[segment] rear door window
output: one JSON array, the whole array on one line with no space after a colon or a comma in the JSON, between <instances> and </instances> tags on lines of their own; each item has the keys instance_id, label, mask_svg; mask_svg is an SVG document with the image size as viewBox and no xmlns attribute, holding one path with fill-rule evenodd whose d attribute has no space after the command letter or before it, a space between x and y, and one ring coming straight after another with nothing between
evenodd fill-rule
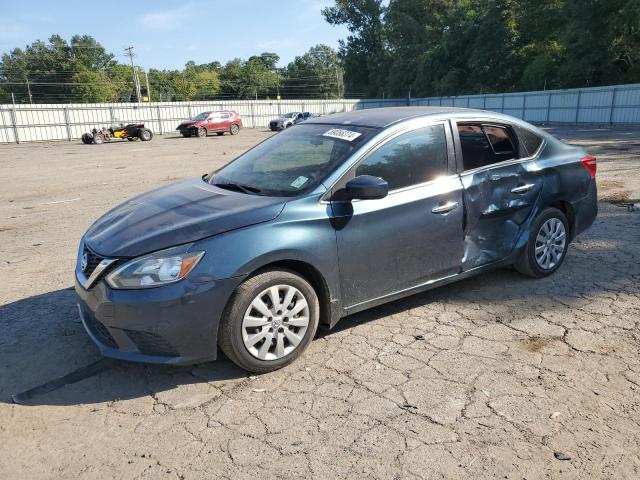
<instances>
[{"instance_id":1,"label":"rear door window","mask_svg":"<svg viewBox=\"0 0 640 480\"><path fill-rule=\"evenodd\" d=\"M370 175L382 178L388 182L390 191L427 182L447 174L448 164L445 129L444 125L434 125L407 132L389 141L376 150L356 167L355 175Z\"/></svg>"},{"instance_id":2,"label":"rear door window","mask_svg":"<svg viewBox=\"0 0 640 480\"><path fill-rule=\"evenodd\" d=\"M458 130L461 146L463 161L463 166L465 171L474 169L513 159L518 158L518 153L513 141L512 136L507 127L494 125L472 124L458 124Z\"/></svg>"}]
</instances>

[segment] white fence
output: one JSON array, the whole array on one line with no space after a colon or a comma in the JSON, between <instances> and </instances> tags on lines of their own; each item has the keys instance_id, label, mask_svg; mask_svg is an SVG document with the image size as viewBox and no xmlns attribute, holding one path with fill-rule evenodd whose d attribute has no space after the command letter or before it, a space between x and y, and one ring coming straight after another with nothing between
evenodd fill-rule
<instances>
[{"instance_id":1,"label":"white fence","mask_svg":"<svg viewBox=\"0 0 640 480\"><path fill-rule=\"evenodd\" d=\"M605 87L535 92L401 99L282 100L178 102L110 104L64 104L0 105L0 143L15 143L33 141L77 139L92 127L107 125L116 122L143 122L157 134L173 133L179 121L193 116L202 111L221 109L236 110L243 118L245 127L254 128L266 127L270 119L289 111L310 111L323 115L339 112L381 107L415 105L448 106L478 108L502 112L538 124L548 123L629 124L640 124L640 84Z\"/></svg>"}]
</instances>

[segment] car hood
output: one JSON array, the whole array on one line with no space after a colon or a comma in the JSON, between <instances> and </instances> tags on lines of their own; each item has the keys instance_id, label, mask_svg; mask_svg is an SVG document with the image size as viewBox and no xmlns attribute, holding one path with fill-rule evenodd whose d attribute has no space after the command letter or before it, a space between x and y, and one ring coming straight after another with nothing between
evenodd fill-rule
<instances>
[{"instance_id":1,"label":"car hood","mask_svg":"<svg viewBox=\"0 0 640 480\"><path fill-rule=\"evenodd\" d=\"M200 121L186 120L184 121L183 121L178 125L177 129L186 128L194 126L198 126L202 124L203 122Z\"/></svg>"},{"instance_id":2,"label":"car hood","mask_svg":"<svg viewBox=\"0 0 640 480\"><path fill-rule=\"evenodd\" d=\"M134 257L151 252L194 241L221 233L274 219L280 214L286 202L282 198L251 195L221 189L205 182L200 178L183 181L156 189L133 198L112 209L94 223L85 234L84 240L86 245L97 254L106 257Z\"/></svg>"}]
</instances>

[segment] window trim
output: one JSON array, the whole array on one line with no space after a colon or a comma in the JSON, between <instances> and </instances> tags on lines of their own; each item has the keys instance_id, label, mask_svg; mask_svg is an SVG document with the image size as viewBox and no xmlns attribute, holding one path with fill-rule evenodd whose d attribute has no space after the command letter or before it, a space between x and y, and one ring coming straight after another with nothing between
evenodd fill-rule
<instances>
[{"instance_id":1,"label":"window trim","mask_svg":"<svg viewBox=\"0 0 640 480\"><path fill-rule=\"evenodd\" d=\"M521 142L515 131L513 124L500 119L488 118L468 117L470 118L459 118L451 119L451 129L453 134L455 147L457 171L459 176L478 173L483 171L510 165L522 162L526 162L537 159L547 143L545 137L539 137L543 140L535 153L525 157L502 161L468 170L464 170L462 154L462 149L457 127L460 124L476 123L481 125L485 125L501 126L511 128L519 143Z\"/></svg>"},{"instance_id":2,"label":"window trim","mask_svg":"<svg viewBox=\"0 0 640 480\"><path fill-rule=\"evenodd\" d=\"M411 119L394 126L388 127L381 131L378 138L374 137L371 141L371 145L365 145L364 149L361 153L357 153L352 157L353 161L346 171L335 181L331 185L327 187L327 191L321 196L320 203L347 203L352 200L332 199L336 192L335 188L342 183L345 178L355 175L355 170L360 163L365 160L376 151L381 148L389 142L402 135L414 131L433 126L442 125L445 131L445 137L447 153L447 170L445 175L432 180L391 190L387 194L391 195L415 188L420 188L435 182L458 175L456 168L455 141L449 119L433 119L426 117L420 117L417 119Z\"/></svg>"}]
</instances>

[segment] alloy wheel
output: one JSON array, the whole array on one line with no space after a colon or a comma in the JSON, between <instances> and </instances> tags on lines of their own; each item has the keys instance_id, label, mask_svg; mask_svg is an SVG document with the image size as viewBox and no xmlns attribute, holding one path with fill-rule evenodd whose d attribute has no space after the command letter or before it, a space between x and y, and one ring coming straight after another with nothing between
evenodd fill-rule
<instances>
[{"instance_id":1,"label":"alloy wheel","mask_svg":"<svg viewBox=\"0 0 640 480\"><path fill-rule=\"evenodd\" d=\"M566 230L563 222L557 218L550 218L543 223L537 235L535 245L535 255L536 261L539 267L545 270L550 270L560 263L565 252L566 242Z\"/></svg>"},{"instance_id":2,"label":"alloy wheel","mask_svg":"<svg viewBox=\"0 0 640 480\"><path fill-rule=\"evenodd\" d=\"M277 360L288 355L296 349L303 339L308 328L310 319L310 312L307 300L300 290L290 285L281 284L269 287L256 296L247 309L242 322L242 337L244 345L251 355L261 360Z\"/></svg>"}]
</instances>

